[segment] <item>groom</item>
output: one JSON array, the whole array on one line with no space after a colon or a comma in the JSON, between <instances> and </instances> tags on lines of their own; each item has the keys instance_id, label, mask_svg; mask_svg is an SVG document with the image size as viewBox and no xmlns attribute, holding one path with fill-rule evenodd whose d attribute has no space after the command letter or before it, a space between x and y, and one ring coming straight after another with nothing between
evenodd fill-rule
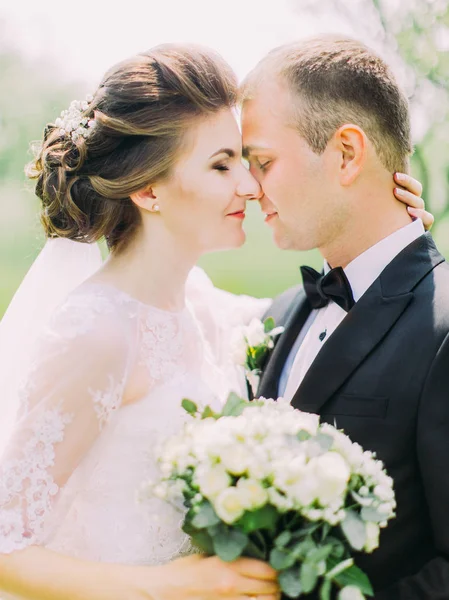
<instances>
[{"instance_id":1,"label":"groom","mask_svg":"<svg viewBox=\"0 0 449 600\"><path fill-rule=\"evenodd\" d=\"M394 479L397 502L397 518L381 533L380 548L370 555L359 555L357 562L373 582L376 600L449 600L449 267L418 219L413 223L406 210L393 198L392 172L408 170L411 147L408 104L385 63L362 44L352 40L323 37L276 49L262 61L244 83L242 123L245 152L265 194L259 202L279 248L301 250L319 249L325 260L324 276L307 267L302 269L304 285L287 291L275 300L270 313L285 329L264 369L258 394L267 397L285 396L299 409L320 414L323 421L335 424L365 449L375 451Z\"/></svg>"}]
</instances>

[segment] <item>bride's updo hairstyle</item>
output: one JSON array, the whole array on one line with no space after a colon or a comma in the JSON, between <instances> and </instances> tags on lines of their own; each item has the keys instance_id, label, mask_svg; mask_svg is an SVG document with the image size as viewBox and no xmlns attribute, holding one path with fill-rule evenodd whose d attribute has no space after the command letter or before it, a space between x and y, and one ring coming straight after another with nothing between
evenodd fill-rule
<instances>
[{"instance_id":1,"label":"bride's updo hairstyle","mask_svg":"<svg viewBox=\"0 0 449 600\"><path fill-rule=\"evenodd\" d=\"M62 237L89 243L105 238L111 251L118 251L130 240L142 221L139 210L131 200L130 195L169 176L182 150L186 132L197 120L234 106L237 100L237 84L235 76L223 59L211 50L189 45L167 44L158 47L120 63L108 71L90 102L78 105L87 135L76 135L61 128L61 118L46 126L43 141L38 147L35 159L27 168L27 176L37 180L36 193L42 202L41 220L48 237Z\"/></svg>"}]
</instances>

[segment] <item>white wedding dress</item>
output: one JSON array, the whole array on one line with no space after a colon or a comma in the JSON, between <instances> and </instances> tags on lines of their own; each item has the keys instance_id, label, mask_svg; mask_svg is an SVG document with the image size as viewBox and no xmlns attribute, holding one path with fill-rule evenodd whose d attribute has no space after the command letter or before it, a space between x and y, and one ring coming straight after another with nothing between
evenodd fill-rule
<instances>
[{"instance_id":1,"label":"white wedding dress","mask_svg":"<svg viewBox=\"0 0 449 600\"><path fill-rule=\"evenodd\" d=\"M157 498L142 505L137 500L137 490L143 481L158 477L154 451L160 440L176 431L188 417L181 407L181 400L186 396L201 405L221 403L230 390L244 391L242 375L231 362L228 349L229 333L233 327L262 315L270 301L232 295L215 288L203 273L196 271L187 284L186 309L173 313L143 304L112 286L87 281L73 291L54 313L37 346L32 369L22 386L20 411L14 433L0 460L0 553L9 553L34 543L71 556L96 561L145 565L160 564L192 551L181 528L182 514Z\"/></svg>"}]
</instances>

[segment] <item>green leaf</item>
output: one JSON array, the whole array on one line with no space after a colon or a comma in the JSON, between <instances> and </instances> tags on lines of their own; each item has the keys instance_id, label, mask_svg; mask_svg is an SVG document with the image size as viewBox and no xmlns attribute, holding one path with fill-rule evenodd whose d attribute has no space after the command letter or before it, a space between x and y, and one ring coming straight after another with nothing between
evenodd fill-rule
<instances>
[{"instance_id":1,"label":"green leaf","mask_svg":"<svg viewBox=\"0 0 449 600\"><path fill-rule=\"evenodd\" d=\"M290 552L284 549L275 548L271 550L269 560L270 564L275 570L280 571L284 570L294 565L296 561L296 557Z\"/></svg>"},{"instance_id":2,"label":"green leaf","mask_svg":"<svg viewBox=\"0 0 449 600\"><path fill-rule=\"evenodd\" d=\"M305 562L301 564L300 571L300 579L302 587L304 593L309 593L314 590L318 580L318 576L319 576L317 567L314 563Z\"/></svg>"},{"instance_id":3,"label":"green leaf","mask_svg":"<svg viewBox=\"0 0 449 600\"><path fill-rule=\"evenodd\" d=\"M279 514L276 508L269 504L267 504L259 509L252 511L246 511L242 518L238 522L245 532L248 533L258 530L263 529L274 531L279 518Z\"/></svg>"},{"instance_id":4,"label":"green leaf","mask_svg":"<svg viewBox=\"0 0 449 600\"><path fill-rule=\"evenodd\" d=\"M243 411L246 407L250 405L250 403L243 399L233 392L229 394L229 395L225 404L223 408L222 415L225 416L239 416Z\"/></svg>"},{"instance_id":5,"label":"green leaf","mask_svg":"<svg viewBox=\"0 0 449 600\"><path fill-rule=\"evenodd\" d=\"M275 321L272 317L268 317L264 322L264 329L265 333L268 333L275 328Z\"/></svg>"},{"instance_id":6,"label":"green leaf","mask_svg":"<svg viewBox=\"0 0 449 600\"><path fill-rule=\"evenodd\" d=\"M217 419L218 419L220 415L219 414L214 412L208 404L204 409L201 415L201 418L204 419L211 417Z\"/></svg>"},{"instance_id":7,"label":"green leaf","mask_svg":"<svg viewBox=\"0 0 449 600\"><path fill-rule=\"evenodd\" d=\"M303 441L307 441L311 437L310 433L304 430L300 430L297 434L297 439L302 442Z\"/></svg>"},{"instance_id":8,"label":"green leaf","mask_svg":"<svg viewBox=\"0 0 449 600\"><path fill-rule=\"evenodd\" d=\"M216 554L224 561L231 562L240 557L248 542L248 536L243 532L237 529L223 527L213 538L213 546Z\"/></svg>"},{"instance_id":9,"label":"green leaf","mask_svg":"<svg viewBox=\"0 0 449 600\"><path fill-rule=\"evenodd\" d=\"M370 507L363 507L361 511L361 518L365 521L369 521L377 523L379 523L386 520L385 519L386 515L379 512L374 508Z\"/></svg>"},{"instance_id":10,"label":"green leaf","mask_svg":"<svg viewBox=\"0 0 449 600\"><path fill-rule=\"evenodd\" d=\"M366 542L366 529L365 524L358 515L357 513L351 510L347 510L345 518L341 524L342 531L352 547L357 550L362 550Z\"/></svg>"},{"instance_id":11,"label":"green leaf","mask_svg":"<svg viewBox=\"0 0 449 600\"><path fill-rule=\"evenodd\" d=\"M332 580L338 576L344 571L352 567L354 563L353 558L349 558L342 561L340 561L331 557L327 562L327 566L328 570L326 574L325 573L325 578Z\"/></svg>"},{"instance_id":12,"label":"green leaf","mask_svg":"<svg viewBox=\"0 0 449 600\"><path fill-rule=\"evenodd\" d=\"M274 543L276 547L281 548L285 547L291 540L292 539L292 535L290 531L286 530L287 531L284 531L279 535L275 538Z\"/></svg>"},{"instance_id":13,"label":"green leaf","mask_svg":"<svg viewBox=\"0 0 449 600\"><path fill-rule=\"evenodd\" d=\"M305 559L308 553L316 549L316 545L311 538L308 538L294 545L292 549L294 555L297 558Z\"/></svg>"},{"instance_id":14,"label":"green leaf","mask_svg":"<svg viewBox=\"0 0 449 600\"><path fill-rule=\"evenodd\" d=\"M187 412L192 415L194 415L198 412L198 408L196 404L192 401L188 399L184 398L186 399L183 399L181 404L184 409Z\"/></svg>"},{"instance_id":15,"label":"green leaf","mask_svg":"<svg viewBox=\"0 0 449 600\"><path fill-rule=\"evenodd\" d=\"M322 584L320 588L319 596L320 600L331 600L332 581L328 579L325 579Z\"/></svg>"},{"instance_id":16,"label":"green leaf","mask_svg":"<svg viewBox=\"0 0 449 600\"><path fill-rule=\"evenodd\" d=\"M287 597L291 598L295 598L299 597L302 593L302 587L299 574L299 567L293 567L289 569L281 572L278 577L278 581L282 590Z\"/></svg>"},{"instance_id":17,"label":"green leaf","mask_svg":"<svg viewBox=\"0 0 449 600\"><path fill-rule=\"evenodd\" d=\"M183 524L182 529L186 534L190 536L193 545L197 546L202 551L209 555L213 555L214 553L213 545L211 537L207 530L197 530L186 517Z\"/></svg>"},{"instance_id":18,"label":"green leaf","mask_svg":"<svg viewBox=\"0 0 449 600\"><path fill-rule=\"evenodd\" d=\"M198 529L204 529L220 522L219 518L215 512L212 506L209 502L203 502L197 509L191 521L192 526Z\"/></svg>"},{"instance_id":19,"label":"green leaf","mask_svg":"<svg viewBox=\"0 0 449 600\"><path fill-rule=\"evenodd\" d=\"M319 563L323 560L327 560L331 553L333 549L333 544L327 544L311 550L307 553L306 558L307 562Z\"/></svg>"},{"instance_id":20,"label":"green leaf","mask_svg":"<svg viewBox=\"0 0 449 600\"><path fill-rule=\"evenodd\" d=\"M323 451L327 452L331 449L334 443L334 440L332 436L325 434L321 433L317 433L319 434L315 437L315 439L319 444Z\"/></svg>"},{"instance_id":21,"label":"green leaf","mask_svg":"<svg viewBox=\"0 0 449 600\"><path fill-rule=\"evenodd\" d=\"M368 577L360 568L353 564L351 567L344 571L340 574L333 578L337 583L338 585L342 587L350 585L358 587L363 594L367 596L373 596L374 594L373 589Z\"/></svg>"}]
</instances>

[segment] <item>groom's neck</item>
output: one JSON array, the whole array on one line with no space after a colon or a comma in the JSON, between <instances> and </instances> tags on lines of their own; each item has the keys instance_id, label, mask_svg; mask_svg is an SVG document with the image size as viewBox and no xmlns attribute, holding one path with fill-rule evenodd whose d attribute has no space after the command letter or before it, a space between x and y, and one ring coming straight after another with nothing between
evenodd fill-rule
<instances>
[{"instance_id":1,"label":"groom's neck","mask_svg":"<svg viewBox=\"0 0 449 600\"><path fill-rule=\"evenodd\" d=\"M392 201L390 196L387 202L383 203L377 198L375 202L364 202L359 204L351 216L346 220L345 224L326 246L319 249L321 254L331 267L345 267L364 252L398 230L410 224L412 220L404 205Z\"/></svg>"}]
</instances>

